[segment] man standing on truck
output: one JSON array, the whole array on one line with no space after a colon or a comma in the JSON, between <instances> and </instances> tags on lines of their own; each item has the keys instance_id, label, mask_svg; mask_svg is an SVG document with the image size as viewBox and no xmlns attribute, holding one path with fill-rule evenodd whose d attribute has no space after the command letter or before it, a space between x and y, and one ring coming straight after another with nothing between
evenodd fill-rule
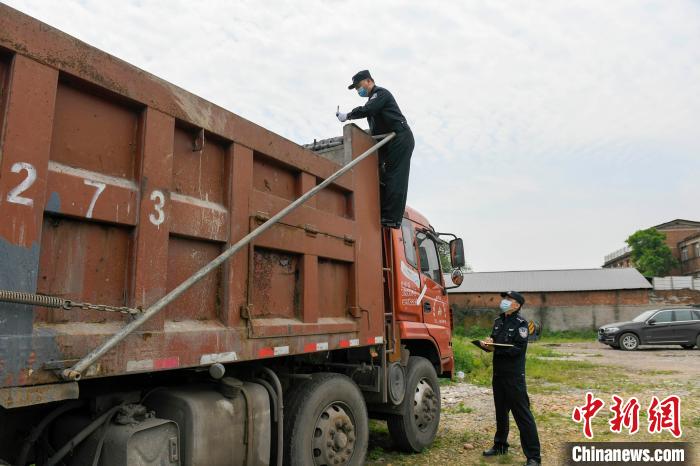
<instances>
[{"instance_id":1,"label":"man standing on truck","mask_svg":"<svg viewBox=\"0 0 700 466\"><path fill-rule=\"evenodd\" d=\"M372 136L394 132L397 136L379 151L381 211L381 222L384 227L399 228L401 224L406 204L410 167L410 161L415 144L413 134L393 96L389 91L376 85L368 70L362 70L354 75L348 89L356 89L360 96L369 98L364 106L357 107L348 113L337 111L336 115L340 122L355 119L367 118Z\"/></svg>"},{"instance_id":2,"label":"man standing on truck","mask_svg":"<svg viewBox=\"0 0 700 466\"><path fill-rule=\"evenodd\" d=\"M537 466L541 465L540 446L535 420L530 410L530 403L526 388L525 371L525 361L529 333L528 323L519 313L525 301L520 293L513 291L501 293L500 309L504 312L495 320L491 336L480 344L483 348L494 353L492 386L495 405L497 427L493 447L483 452L484 457L506 454L509 446L507 439L509 431L509 412L512 412L520 433L521 445L527 460L526 466ZM496 346L491 343L505 344L509 346Z\"/></svg>"}]
</instances>

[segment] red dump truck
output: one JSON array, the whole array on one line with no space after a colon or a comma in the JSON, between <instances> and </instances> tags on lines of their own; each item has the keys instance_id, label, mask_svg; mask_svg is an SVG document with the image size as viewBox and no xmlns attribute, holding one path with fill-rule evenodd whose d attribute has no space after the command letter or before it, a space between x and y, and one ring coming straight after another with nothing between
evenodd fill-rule
<instances>
[{"instance_id":1,"label":"red dump truck","mask_svg":"<svg viewBox=\"0 0 700 466\"><path fill-rule=\"evenodd\" d=\"M438 378L452 375L451 316L437 248L447 244L424 216L408 208L400 230L380 228L379 197L376 140L354 125L345 126L343 138L303 147L6 6L0 5L0 426L0 464L97 465L308 465L363 464L368 442L368 417L386 419L395 445L407 451L419 451L433 441L441 414ZM458 269L464 262L461 240L449 234L452 265ZM290 204L311 193L282 218L275 218ZM238 251L217 263L226 251Z\"/></svg>"}]
</instances>

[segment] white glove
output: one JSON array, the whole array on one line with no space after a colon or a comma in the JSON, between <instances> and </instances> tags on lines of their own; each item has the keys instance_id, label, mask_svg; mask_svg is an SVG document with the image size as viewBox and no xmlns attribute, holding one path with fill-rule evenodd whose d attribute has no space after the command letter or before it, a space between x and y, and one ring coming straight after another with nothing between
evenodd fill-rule
<instances>
[{"instance_id":1,"label":"white glove","mask_svg":"<svg viewBox=\"0 0 700 466\"><path fill-rule=\"evenodd\" d=\"M340 122L344 122L347 121L347 113L345 113L337 111L336 114L336 116Z\"/></svg>"}]
</instances>

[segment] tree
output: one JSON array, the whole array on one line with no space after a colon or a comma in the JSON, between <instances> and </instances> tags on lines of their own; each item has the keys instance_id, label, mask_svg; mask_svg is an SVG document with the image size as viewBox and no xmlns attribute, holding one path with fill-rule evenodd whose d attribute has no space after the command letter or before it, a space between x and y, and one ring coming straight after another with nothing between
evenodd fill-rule
<instances>
[{"instance_id":1,"label":"tree","mask_svg":"<svg viewBox=\"0 0 700 466\"><path fill-rule=\"evenodd\" d=\"M626 242L631 249L631 256L635 266L644 277L664 276L668 274L672 269L678 265L678 261L673 256L671 250L665 241L667 236L654 228L650 228L645 230L640 230L629 236Z\"/></svg>"},{"instance_id":2,"label":"tree","mask_svg":"<svg viewBox=\"0 0 700 466\"><path fill-rule=\"evenodd\" d=\"M438 253L443 273L451 273L453 269L451 262L450 254L449 243L438 243ZM471 272L472 270L471 266L467 262L464 267L461 268L463 272Z\"/></svg>"}]
</instances>

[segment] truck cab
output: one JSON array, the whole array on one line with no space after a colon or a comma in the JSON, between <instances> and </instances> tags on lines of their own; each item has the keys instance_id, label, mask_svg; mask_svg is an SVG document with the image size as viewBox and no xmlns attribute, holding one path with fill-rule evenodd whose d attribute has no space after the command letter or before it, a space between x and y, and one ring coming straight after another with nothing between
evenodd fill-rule
<instances>
[{"instance_id":1,"label":"truck cab","mask_svg":"<svg viewBox=\"0 0 700 466\"><path fill-rule=\"evenodd\" d=\"M443 242L425 217L412 208L407 207L401 227L392 232L391 244L387 245L393 252L392 268L395 275L393 283L393 308L401 342L412 354L426 357L435 367L438 374L449 378L454 368L454 362L451 344L451 313L441 267L439 252L440 243Z\"/></svg>"}]
</instances>

